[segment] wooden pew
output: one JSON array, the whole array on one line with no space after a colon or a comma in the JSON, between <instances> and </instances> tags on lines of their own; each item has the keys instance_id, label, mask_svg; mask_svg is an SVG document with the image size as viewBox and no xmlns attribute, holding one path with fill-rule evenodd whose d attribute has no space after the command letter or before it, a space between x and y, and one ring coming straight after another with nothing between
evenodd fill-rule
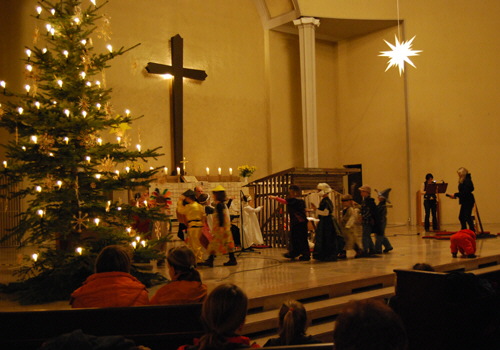
<instances>
[{"instance_id":1,"label":"wooden pew","mask_svg":"<svg viewBox=\"0 0 500 350\"><path fill-rule=\"evenodd\" d=\"M390 304L402 319L407 331L410 345L410 349L441 349L489 349L492 344L500 340L500 304L498 294L490 293L479 277L471 273L446 273L396 269L396 295L391 299ZM500 269L493 269L480 277L500 277Z\"/></svg>"},{"instance_id":2,"label":"wooden pew","mask_svg":"<svg viewBox=\"0 0 500 350\"><path fill-rule=\"evenodd\" d=\"M0 312L0 349L32 350L37 349L45 341L54 337L80 329L86 334L100 336L120 335L132 340L138 345L143 345L155 350L173 350L184 344L191 344L193 339L203 334L203 327L200 319L201 309L201 304L191 304L187 305L168 305L118 308L98 308L63 310L55 310L16 312Z\"/></svg>"}]
</instances>

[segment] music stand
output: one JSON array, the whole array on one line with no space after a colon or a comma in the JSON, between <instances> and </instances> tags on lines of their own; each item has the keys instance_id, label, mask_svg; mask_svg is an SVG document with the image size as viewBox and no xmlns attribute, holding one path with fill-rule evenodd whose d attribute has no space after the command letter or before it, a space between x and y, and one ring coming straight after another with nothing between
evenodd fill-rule
<instances>
[{"instance_id":1,"label":"music stand","mask_svg":"<svg viewBox=\"0 0 500 350\"><path fill-rule=\"evenodd\" d=\"M433 194L445 193L447 189L448 183L442 182L440 183L435 183L425 184L425 186L424 190L426 193Z\"/></svg>"}]
</instances>

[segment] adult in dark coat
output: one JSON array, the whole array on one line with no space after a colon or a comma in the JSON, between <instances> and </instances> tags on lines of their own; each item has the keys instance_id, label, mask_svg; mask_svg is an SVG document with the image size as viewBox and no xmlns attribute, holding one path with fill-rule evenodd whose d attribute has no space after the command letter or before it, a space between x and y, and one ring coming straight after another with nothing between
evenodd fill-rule
<instances>
[{"instance_id":1,"label":"adult in dark coat","mask_svg":"<svg viewBox=\"0 0 500 350\"><path fill-rule=\"evenodd\" d=\"M458 192L447 196L454 199L458 197L460 206L459 219L461 225L461 229L467 229L467 224L470 230L475 231L474 223L472 217L472 210L474 206L475 202L474 194L472 193L474 190L474 186L471 177L471 175L466 168L462 167L456 171L459 177Z\"/></svg>"}]
</instances>

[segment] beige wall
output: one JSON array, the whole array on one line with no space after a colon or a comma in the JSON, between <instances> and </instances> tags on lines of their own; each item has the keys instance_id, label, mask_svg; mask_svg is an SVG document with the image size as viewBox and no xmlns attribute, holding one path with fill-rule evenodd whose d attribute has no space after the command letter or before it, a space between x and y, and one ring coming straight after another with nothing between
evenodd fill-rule
<instances>
[{"instance_id":1,"label":"beige wall","mask_svg":"<svg viewBox=\"0 0 500 350\"><path fill-rule=\"evenodd\" d=\"M497 0L423 0L419 1L399 0L407 38L417 35L413 47L425 51L414 59L417 69L409 67L404 77L399 77L396 68L385 72L386 58L378 57L379 51L388 49L383 39L393 42L396 28L337 43L317 41L317 70L319 161L322 168L362 162L365 182L380 190L390 186L394 189L390 196L395 207L389 211L389 223L406 223L410 215L415 216L414 195L427 172L433 172L437 180L447 180L452 190L456 188L456 169L463 165L471 170L483 222L499 222L495 199L500 197L496 179L499 161L498 82L500 78L497 63L500 50L498 37L500 4ZM207 70L208 79L201 83L186 80L184 85L185 149L190 173L204 173L205 167L236 167L242 164L252 164L259 168L256 177L303 164L301 118L299 43L295 35L264 31L253 0L228 1L224 0L112 0L104 9L111 19L112 43L115 47L141 44L137 49L113 61L105 77L108 86L114 88L113 103L118 113L129 107L134 115L145 115L134 124L130 136L134 146L140 136L143 147L162 146L167 155L152 164L157 165L170 164L170 113L169 82L143 73L148 61L170 63L170 37L178 33L183 36L185 66ZM0 23L3 35L0 44L0 80L14 79L11 72L17 72L17 86L22 87L23 68L19 58L23 57L23 46L31 43L34 21L29 14L34 12L35 2L30 0L8 0L1 5L10 4L8 20ZM343 1L341 16L350 17L355 11L359 18L373 18L359 1ZM445 223L457 223L458 203L443 199L443 219ZM313 1L307 11L335 11L322 8L326 2ZM95 45L104 48L106 43L95 39ZM325 14L308 13L320 17Z\"/></svg>"}]
</instances>

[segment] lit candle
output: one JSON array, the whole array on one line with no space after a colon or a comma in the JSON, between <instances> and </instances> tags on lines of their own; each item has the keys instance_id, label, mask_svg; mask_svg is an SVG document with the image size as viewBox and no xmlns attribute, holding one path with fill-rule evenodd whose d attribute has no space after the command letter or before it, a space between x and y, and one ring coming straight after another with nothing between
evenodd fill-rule
<instances>
[{"instance_id":1,"label":"lit candle","mask_svg":"<svg viewBox=\"0 0 500 350\"><path fill-rule=\"evenodd\" d=\"M37 210L37 215L39 215L41 217L45 216L44 215L44 211L42 209L38 209L40 210Z\"/></svg>"},{"instance_id":2,"label":"lit candle","mask_svg":"<svg viewBox=\"0 0 500 350\"><path fill-rule=\"evenodd\" d=\"M82 255L83 249L82 247L78 247L77 246L76 251L79 255Z\"/></svg>"},{"instance_id":3,"label":"lit candle","mask_svg":"<svg viewBox=\"0 0 500 350\"><path fill-rule=\"evenodd\" d=\"M147 200L143 200L145 201L143 202L145 207L147 208L148 207L148 203Z\"/></svg>"},{"instance_id":4,"label":"lit candle","mask_svg":"<svg viewBox=\"0 0 500 350\"><path fill-rule=\"evenodd\" d=\"M46 28L47 32L51 32L50 31L52 27L50 24L46 24Z\"/></svg>"},{"instance_id":5,"label":"lit candle","mask_svg":"<svg viewBox=\"0 0 500 350\"><path fill-rule=\"evenodd\" d=\"M111 201L107 201L106 210L106 212L109 212L110 210L111 205Z\"/></svg>"},{"instance_id":6,"label":"lit candle","mask_svg":"<svg viewBox=\"0 0 500 350\"><path fill-rule=\"evenodd\" d=\"M100 179L102 175L100 174L95 174L95 178L98 180L100 180Z\"/></svg>"},{"instance_id":7,"label":"lit candle","mask_svg":"<svg viewBox=\"0 0 500 350\"><path fill-rule=\"evenodd\" d=\"M41 103L38 101L37 101L34 103L37 109L40 109Z\"/></svg>"},{"instance_id":8,"label":"lit candle","mask_svg":"<svg viewBox=\"0 0 500 350\"><path fill-rule=\"evenodd\" d=\"M96 81L95 84L96 85L99 87L100 87L101 83L100 81Z\"/></svg>"},{"instance_id":9,"label":"lit candle","mask_svg":"<svg viewBox=\"0 0 500 350\"><path fill-rule=\"evenodd\" d=\"M121 137L118 136L117 139L118 144L122 143L121 142Z\"/></svg>"},{"instance_id":10,"label":"lit candle","mask_svg":"<svg viewBox=\"0 0 500 350\"><path fill-rule=\"evenodd\" d=\"M28 58L28 62L30 59L32 51L30 49L26 49L26 51L25 51Z\"/></svg>"},{"instance_id":11,"label":"lit candle","mask_svg":"<svg viewBox=\"0 0 500 350\"><path fill-rule=\"evenodd\" d=\"M88 163L92 162L91 161L91 157L90 156L86 156L85 158Z\"/></svg>"},{"instance_id":12,"label":"lit candle","mask_svg":"<svg viewBox=\"0 0 500 350\"><path fill-rule=\"evenodd\" d=\"M38 17L40 15L42 11L42 7L41 6L37 6L36 8L37 14L38 12Z\"/></svg>"},{"instance_id":13,"label":"lit candle","mask_svg":"<svg viewBox=\"0 0 500 350\"><path fill-rule=\"evenodd\" d=\"M70 143L69 142L69 137L65 136L67 137L63 137L65 138L63 139L66 144Z\"/></svg>"},{"instance_id":14,"label":"lit candle","mask_svg":"<svg viewBox=\"0 0 500 350\"><path fill-rule=\"evenodd\" d=\"M207 177L209 175L210 171L209 167L206 167L206 171Z\"/></svg>"},{"instance_id":15,"label":"lit candle","mask_svg":"<svg viewBox=\"0 0 500 350\"><path fill-rule=\"evenodd\" d=\"M128 117L130 115L130 111L131 110L127 109L125 111L126 116Z\"/></svg>"},{"instance_id":16,"label":"lit candle","mask_svg":"<svg viewBox=\"0 0 500 350\"><path fill-rule=\"evenodd\" d=\"M233 172L232 168L229 168L229 173L231 176Z\"/></svg>"},{"instance_id":17,"label":"lit candle","mask_svg":"<svg viewBox=\"0 0 500 350\"><path fill-rule=\"evenodd\" d=\"M31 256L34 261L36 262L38 258L38 254L37 253L33 253L35 254L31 254L33 255Z\"/></svg>"},{"instance_id":18,"label":"lit candle","mask_svg":"<svg viewBox=\"0 0 500 350\"><path fill-rule=\"evenodd\" d=\"M76 17L73 19L76 25L79 25L80 23L80 18Z\"/></svg>"},{"instance_id":19,"label":"lit candle","mask_svg":"<svg viewBox=\"0 0 500 350\"><path fill-rule=\"evenodd\" d=\"M222 171L221 172L221 167L219 167L218 170L218 174L221 175Z\"/></svg>"},{"instance_id":20,"label":"lit candle","mask_svg":"<svg viewBox=\"0 0 500 350\"><path fill-rule=\"evenodd\" d=\"M87 81L86 84L86 86L91 87L91 85L92 85L90 81Z\"/></svg>"},{"instance_id":21,"label":"lit candle","mask_svg":"<svg viewBox=\"0 0 500 350\"><path fill-rule=\"evenodd\" d=\"M112 45L108 44L106 47L111 54L113 51Z\"/></svg>"},{"instance_id":22,"label":"lit candle","mask_svg":"<svg viewBox=\"0 0 500 350\"><path fill-rule=\"evenodd\" d=\"M152 166L149 167L150 170L154 170L154 167Z\"/></svg>"},{"instance_id":23,"label":"lit candle","mask_svg":"<svg viewBox=\"0 0 500 350\"><path fill-rule=\"evenodd\" d=\"M37 144L37 136L36 135L32 135L31 137L31 141L36 144Z\"/></svg>"},{"instance_id":24,"label":"lit candle","mask_svg":"<svg viewBox=\"0 0 500 350\"><path fill-rule=\"evenodd\" d=\"M136 236L135 238L138 243L141 239L140 236Z\"/></svg>"},{"instance_id":25,"label":"lit candle","mask_svg":"<svg viewBox=\"0 0 500 350\"><path fill-rule=\"evenodd\" d=\"M18 107L18 112L20 115L23 114L24 109L22 107Z\"/></svg>"},{"instance_id":26,"label":"lit candle","mask_svg":"<svg viewBox=\"0 0 500 350\"><path fill-rule=\"evenodd\" d=\"M85 119L87 115L87 113L85 110L80 113L82 114Z\"/></svg>"},{"instance_id":27,"label":"lit candle","mask_svg":"<svg viewBox=\"0 0 500 350\"><path fill-rule=\"evenodd\" d=\"M98 137L97 142L99 145L102 145L102 140L103 139L99 138Z\"/></svg>"},{"instance_id":28,"label":"lit candle","mask_svg":"<svg viewBox=\"0 0 500 350\"><path fill-rule=\"evenodd\" d=\"M55 28L51 28L50 31L52 37L54 37L55 32Z\"/></svg>"},{"instance_id":29,"label":"lit candle","mask_svg":"<svg viewBox=\"0 0 500 350\"><path fill-rule=\"evenodd\" d=\"M35 190L40 193L42 191L42 187L40 186L36 186Z\"/></svg>"},{"instance_id":30,"label":"lit candle","mask_svg":"<svg viewBox=\"0 0 500 350\"><path fill-rule=\"evenodd\" d=\"M61 80L57 80L57 84L58 84L61 89L63 85L63 81Z\"/></svg>"},{"instance_id":31,"label":"lit candle","mask_svg":"<svg viewBox=\"0 0 500 350\"><path fill-rule=\"evenodd\" d=\"M42 51L43 55L44 54L48 51L47 48L43 48Z\"/></svg>"},{"instance_id":32,"label":"lit candle","mask_svg":"<svg viewBox=\"0 0 500 350\"><path fill-rule=\"evenodd\" d=\"M131 227L127 227L126 230L130 236L131 231L132 233L132 228Z\"/></svg>"},{"instance_id":33,"label":"lit candle","mask_svg":"<svg viewBox=\"0 0 500 350\"><path fill-rule=\"evenodd\" d=\"M26 84L25 87L25 91L26 89L27 94L29 94L31 88L30 85Z\"/></svg>"},{"instance_id":34,"label":"lit candle","mask_svg":"<svg viewBox=\"0 0 500 350\"><path fill-rule=\"evenodd\" d=\"M58 189L61 189L62 185L63 184L61 180L58 180L56 183L58 187Z\"/></svg>"},{"instance_id":35,"label":"lit candle","mask_svg":"<svg viewBox=\"0 0 500 350\"><path fill-rule=\"evenodd\" d=\"M28 64L26 66L26 70L29 70L27 71L32 72L33 68L32 65Z\"/></svg>"},{"instance_id":36,"label":"lit candle","mask_svg":"<svg viewBox=\"0 0 500 350\"><path fill-rule=\"evenodd\" d=\"M79 42L81 42L81 44L85 46L87 44L87 40L85 39L83 39Z\"/></svg>"},{"instance_id":37,"label":"lit candle","mask_svg":"<svg viewBox=\"0 0 500 350\"><path fill-rule=\"evenodd\" d=\"M115 170L115 172L119 178L120 172L119 170Z\"/></svg>"},{"instance_id":38,"label":"lit candle","mask_svg":"<svg viewBox=\"0 0 500 350\"><path fill-rule=\"evenodd\" d=\"M96 106L99 111L101 107L101 104L99 103L97 103Z\"/></svg>"},{"instance_id":39,"label":"lit candle","mask_svg":"<svg viewBox=\"0 0 500 350\"><path fill-rule=\"evenodd\" d=\"M128 174L130 171L130 167L127 166L125 169Z\"/></svg>"},{"instance_id":40,"label":"lit candle","mask_svg":"<svg viewBox=\"0 0 500 350\"><path fill-rule=\"evenodd\" d=\"M6 82L4 81L0 81L0 86L2 86L4 90L5 91L3 91L5 95L6 89Z\"/></svg>"},{"instance_id":41,"label":"lit candle","mask_svg":"<svg viewBox=\"0 0 500 350\"><path fill-rule=\"evenodd\" d=\"M168 167L164 167L164 174L167 175L168 175Z\"/></svg>"},{"instance_id":42,"label":"lit candle","mask_svg":"<svg viewBox=\"0 0 500 350\"><path fill-rule=\"evenodd\" d=\"M7 168L7 161L3 161L3 164L4 168Z\"/></svg>"},{"instance_id":43,"label":"lit candle","mask_svg":"<svg viewBox=\"0 0 500 350\"><path fill-rule=\"evenodd\" d=\"M96 226L99 226L100 220L99 218L95 218L94 221Z\"/></svg>"},{"instance_id":44,"label":"lit candle","mask_svg":"<svg viewBox=\"0 0 500 350\"><path fill-rule=\"evenodd\" d=\"M143 240L142 239L141 244L143 247L146 247L146 242L147 241Z\"/></svg>"},{"instance_id":45,"label":"lit candle","mask_svg":"<svg viewBox=\"0 0 500 350\"><path fill-rule=\"evenodd\" d=\"M79 75L83 78L81 79L85 79L86 75L87 74L83 71L79 73L81 74Z\"/></svg>"},{"instance_id":46,"label":"lit candle","mask_svg":"<svg viewBox=\"0 0 500 350\"><path fill-rule=\"evenodd\" d=\"M69 54L70 53L66 50L63 50L62 52L66 59L68 58Z\"/></svg>"},{"instance_id":47,"label":"lit candle","mask_svg":"<svg viewBox=\"0 0 500 350\"><path fill-rule=\"evenodd\" d=\"M96 0L90 0L90 1L94 6L98 6L96 4Z\"/></svg>"},{"instance_id":48,"label":"lit candle","mask_svg":"<svg viewBox=\"0 0 500 350\"><path fill-rule=\"evenodd\" d=\"M55 15L55 9L51 9L51 14L54 15Z\"/></svg>"},{"instance_id":49,"label":"lit candle","mask_svg":"<svg viewBox=\"0 0 500 350\"><path fill-rule=\"evenodd\" d=\"M70 112L69 109L66 109L63 111L66 116L69 117L70 116Z\"/></svg>"},{"instance_id":50,"label":"lit candle","mask_svg":"<svg viewBox=\"0 0 500 350\"><path fill-rule=\"evenodd\" d=\"M138 242L135 241L131 242L131 244L133 247L135 249L137 245L137 243Z\"/></svg>"},{"instance_id":51,"label":"lit candle","mask_svg":"<svg viewBox=\"0 0 500 350\"><path fill-rule=\"evenodd\" d=\"M180 167L177 167L177 175L180 175Z\"/></svg>"},{"instance_id":52,"label":"lit candle","mask_svg":"<svg viewBox=\"0 0 500 350\"><path fill-rule=\"evenodd\" d=\"M136 147L139 152L141 152L141 145L139 144L137 144Z\"/></svg>"}]
</instances>

